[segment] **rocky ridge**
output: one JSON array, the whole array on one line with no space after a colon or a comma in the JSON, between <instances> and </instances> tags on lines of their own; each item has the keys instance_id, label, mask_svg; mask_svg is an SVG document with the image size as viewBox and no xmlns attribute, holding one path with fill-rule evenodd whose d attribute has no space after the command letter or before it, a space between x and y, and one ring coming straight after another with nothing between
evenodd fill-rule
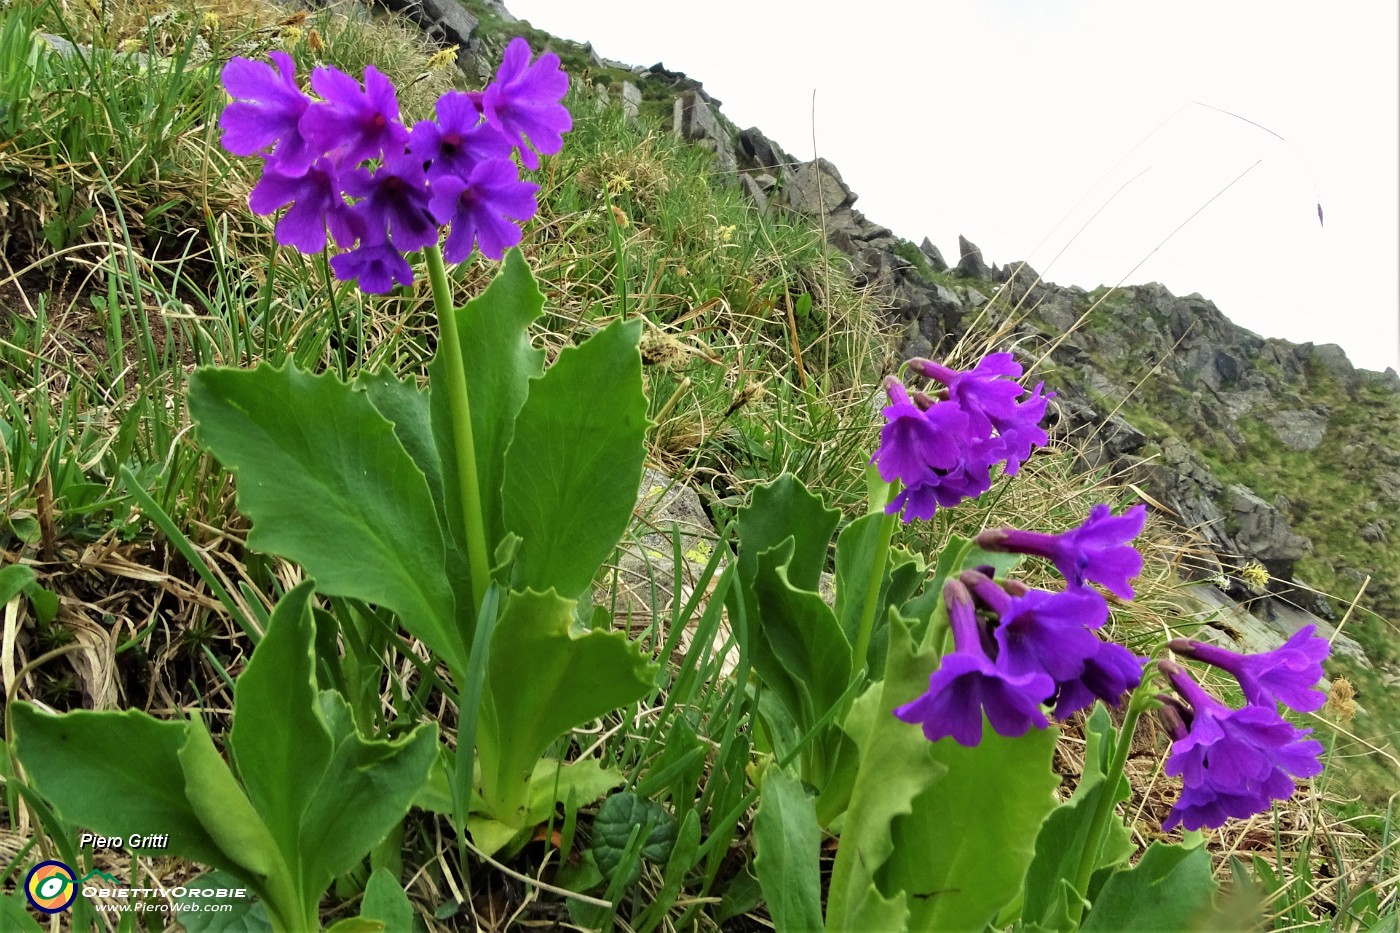
<instances>
[{"instance_id":1,"label":"rocky ridge","mask_svg":"<svg viewBox=\"0 0 1400 933\"><path fill-rule=\"evenodd\" d=\"M927 238L917 248L854 208L857 197L828 160L797 161L758 129L734 127L699 82L661 65L631 66L599 57L589 45L552 38L515 19L498 0L381 0L418 21L432 36L459 47L459 62L472 78L487 76L496 51L487 34L520 34L559 53L572 74L590 83L600 100L617 99L631 116L648 103L678 137L713 151L716 183L738 186L763 211L785 210L808 218L821 228L830 247L847 258L855 278L880 294L900 332L900 349L907 357L949 352L977 319L1001 328L1003 345L1032 347L1045 354L1037 374L1058 390L1053 416L1058 436L1076 444L1084 469L1107 469L1138 481L1152 503L1206 540L1210 553L1182 567L1204 587L1197 592L1202 612L1221 619L1222 596L1231 611L1226 640L1253 645L1276 644L1307 621L1336 620L1339 607L1313 591L1353 592L1366 581L1360 605L1374 612L1377 631L1400 617L1393 571L1400 574L1400 557L1387 542L1400 528L1400 375L1356 370L1339 347L1262 338L1231 323L1213 303L1196 294L1179 298L1157 283L1096 291L1044 282L1026 263L991 264L976 245L961 236L955 265ZM1364 649L1342 635L1342 650L1365 663ZM1267 583L1254 578L1256 564L1268 573ZM1318 481L1342 468L1339 482Z\"/></svg>"}]
</instances>

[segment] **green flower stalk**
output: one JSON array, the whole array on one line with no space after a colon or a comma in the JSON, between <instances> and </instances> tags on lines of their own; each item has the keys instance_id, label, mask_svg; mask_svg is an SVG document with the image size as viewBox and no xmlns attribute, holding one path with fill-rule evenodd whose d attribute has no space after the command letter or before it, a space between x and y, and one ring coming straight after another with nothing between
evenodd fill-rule
<instances>
[{"instance_id":1,"label":"green flower stalk","mask_svg":"<svg viewBox=\"0 0 1400 933\"><path fill-rule=\"evenodd\" d=\"M424 250L440 332L439 344L448 373L447 387L453 441L472 587L473 611L479 610L489 582L486 536L471 419L470 401L463 357L451 292L441 253L436 245Z\"/></svg>"}]
</instances>

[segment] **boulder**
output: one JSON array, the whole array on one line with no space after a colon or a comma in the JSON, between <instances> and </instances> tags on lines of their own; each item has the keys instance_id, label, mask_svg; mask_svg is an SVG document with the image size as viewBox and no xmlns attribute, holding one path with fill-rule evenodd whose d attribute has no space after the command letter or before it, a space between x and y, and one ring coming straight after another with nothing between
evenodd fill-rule
<instances>
[{"instance_id":1,"label":"boulder","mask_svg":"<svg viewBox=\"0 0 1400 933\"><path fill-rule=\"evenodd\" d=\"M1048 325L1052 333L1059 334L1065 333L1073 326L1080 316L1071 300L1066 296L1052 291L1032 305L1032 312Z\"/></svg>"},{"instance_id":2,"label":"boulder","mask_svg":"<svg viewBox=\"0 0 1400 933\"><path fill-rule=\"evenodd\" d=\"M678 97L673 107L674 131L677 136L700 145L716 154L716 169L722 177L731 179L738 173L738 166L730 136L702 94L697 90L691 89Z\"/></svg>"},{"instance_id":3,"label":"boulder","mask_svg":"<svg viewBox=\"0 0 1400 933\"><path fill-rule=\"evenodd\" d=\"M1358 385L1359 379L1357 371L1351 363L1342 348L1334 343L1311 346L1311 363L1337 380L1349 392L1354 392ZM1310 346L1304 343L1304 347Z\"/></svg>"},{"instance_id":4,"label":"boulder","mask_svg":"<svg viewBox=\"0 0 1400 933\"><path fill-rule=\"evenodd\" d=\"M769 202L768 196L762 186L749 174L739 173L738 178L741 190L754 204L757 209L762 213L767 211Z\"/></svg>"},{"instance_id":5,"label":"boulder","mask_svg":"<svg viewBox=\"0 0 1400 933\"><path fill-rule=\"evenodd\" d=\"M623 81L621 88L621 104L625 117L629 122L636 119L639 113L643 97L639 88L630 82Z\"/></svg>"},{"instance_id":6,"label":"boulder","mask_svg":"<svg viewBox=\"0 0 1400 933\"><path fill-rule=\"evenodd\" d=\"M736 152L741 170L754 170L774 174L786 168L791 159L779 147L765 136L754 126L740 132L737 141Z\"/></svg>"},{"instance_id":7,"label":"boulder","mask_svg":"<svg viewBox=\"0 0 1400 933\"><path fill-rule=\"evenodd\" d=\"M1218 391L1232 387L1239 382L1248 365L1236 355L1224 349L1214 349L1202 346L1201 352L1194 352L1188 356L1188 366L1204 384L1214 391Z\"/></svg>"},{"instance_id":8,"label":"boulder","mask_svg":"<svg viewBox=\"0 0 1400 933\"><path fill-rule=\"evenodd\" d=\"M630 610L650 618L653 604L665 618L674 601L688 599L710 554L717 535L697 494L689 485L675 482L661 471L645 469L632 525L619 547L616 571L620 614ZM673 547L678 536L682 558L678 593ZM612 601L606 587L599 587L595 599Z\"/></svg>"},{"instance_id":9,"label":"boulder","mask_svg":"<svg viewBox=\"0 0 1400 933\"><path fill-rule=\"evenodd\" d=\"M1008 306L1033 306L1049 295L1050 291L1034 268L1025 261L1009 263L997 278L1002 284L1001 297Z\"/></svg>"},{"instance_id":10,"label":"boulder","mask_svg":"<svg viewBox=\"0 0 1400 933\"><path fill-rule=\"evenodd\" d=\"M919 247L920 250L928 260L931 268L935 272L945 272L949 267L941 252L936 245L931 242L929 238L925 237Z\"/></svg>"},{"instance_id":11,"label":"boulder","mask_svg":"<svg viewBox=\"0 0 1400 933\"><path fill-rule=\"evenodd\" d=\"M861 235L863 227L861 217L851 208L842 206L828 211L825 215L817 214L812 215L823 227L828 244L841 252L854 256L864 246ZM789 196L791 200L791 190Z\"/></svg>"},{"instance_id":12,"label":"boulder","mask_svg":"<svg viewBox=\"0 0 1400 933\"><path fill-rule=\"evenodd\" d=\"M992 270L984 261L981 250L964 236L959 235L959 251L960 257L956 268L957 274L982 280L988 280L992 278Z\"/></svg>"},{"instance_id":13,"label":"boulder","mask_svg":"<svg viewBox=\"0 0 1400 933\"><path fill-rule=\"evenodd\" d=\"M475 35L479 20L462 4L454 0L379 0L385 8L406 16L421 27L428 36L445 45L458 47L460 55L474 55L480 44Z\"/></svg>"},{"instance_id":14,"label":"boulder","mask_svg":"<svg viewBox=\"0 0 1400 933\"><path fill-rule=\"evenodd\" d=\"M1230 484L1221 496L1222 509L1227 517L1227 533L1234 552L1245 558L1252 558L1262 563L1274 578L1285 581L1292 580L1294 562L1311 551L1311 540L1294 533L1281 513L1247 487L1239 484Z\"/></svg>"},{"instance_id":15,"label":"boulder","mask_svg":"<svg viewBox=\"0 0 1400 933\"><path fill-rule=\"evenodd\" d=\"M649 67L638 66L631 71L639 76L648 76L654 81L668 85L681 94L692 92L711 107L718 108L722 107L722 102L708 94L704 89L702 83L682 73L669 70L659 62Z\"/></svg>"},{"instance_id":16,"label":"boulder","mask_svg":"<svg viewBox=\"0 0 1400 933\"><path fill-rule=\"evenodd\" d=\"M1373 667L1361 646L1344 633L1338 633L1330 623L1305 609L1287 602L1273 599L1247 599L1237 602L1213 586L1197 584L1185 588L1182 594L1192 617L1203 624L1191 632L1191 637L1242 653L1260 653L1278 648L1297 631L1309 624L1317 626L1317 632L1331 641L1333 655L1345 656L1364 668Z\"/></svg>"},{"instance_id":17,"label":"boulder","mask_svg":"<svg viewBox=\"0 0 1400 933\"><path fill-rule=\"evenodd\" d=\"M787 206L793 211L814 218L819 218L850 206L858 198L844 183L837 168L826 160L820 158L810 162L799 163L792 172L787 185Z\"/></svg>"},{"instance_id":18,"label":"boulder","mask_svg":"<svg viewBox=\"0 0 1400 933\"><path fill-rule=\"evenodd\" d=\"M1290 450L1297 452L1312 450L1320 445L1326 433L1328 425L1327 415L1308 410L1279 410L1266 409L1263 419L1278 437L1281 443Z\"/></svg>"}]
</instances>

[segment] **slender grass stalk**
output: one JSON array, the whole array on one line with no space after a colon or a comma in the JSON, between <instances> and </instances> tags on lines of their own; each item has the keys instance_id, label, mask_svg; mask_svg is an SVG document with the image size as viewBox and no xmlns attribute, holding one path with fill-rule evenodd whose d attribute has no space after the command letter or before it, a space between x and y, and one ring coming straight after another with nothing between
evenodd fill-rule
<instances>
[{"instance_id":1,"label":"slender grass stalk","mask_svg":"<svg viewBox=\"0 0 1400 933\"><path fill-rule=\"evenodd\" d=\"M474 605L473 614L478 611L489 583L489 570L485 531L464 361L450 289L440 249L434 245L425 250L433 298L440 329L439 351L443 354L448 374L448 383L444 388L448 394L461 504L464 521Z\"/></svg>"}]
</instances>

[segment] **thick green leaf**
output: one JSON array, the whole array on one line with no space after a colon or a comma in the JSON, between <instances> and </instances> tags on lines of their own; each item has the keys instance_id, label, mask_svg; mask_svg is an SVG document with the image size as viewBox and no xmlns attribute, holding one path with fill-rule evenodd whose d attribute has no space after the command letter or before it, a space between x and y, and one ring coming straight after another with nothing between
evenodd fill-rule
<instances>
[{"instance_id":1,"label":"thick green leaf","mask_svg":"<svg viewBox=\"0 0 1400 933\"><path fill-rule=\"evenodd\" d=\"M1071 799L1057 807L1046 819L1036 840L1035 855L1026 874L1022 912L1023 924L1036 924L1044 930L1069 930L1072 926L1070 900L1086 841L1090 823L1102 795L1109 792L1104 776L1113 748L1112 723L1102 705L1097 705L1086 724L1087 745L1083 773ZM1095 869L1124 862L1134 849L1127 831L1121 820L1112 820L1095 864ZM1131 793L1126 781L1120 777L1115 793L1116 802L1126 800Z\"/></svg>"},{"instance_id":2,"label":"thick green leaf","mask_svg":"<svg viewBox=\"0 0 1400 933\"><path fill-rule=\"evenodd\" d=\"M622 864L629 840L635 827L642 827L641 857L655 864L664 863L669 857L676 839L677 825L674 816L658 803L630 792L624 792L609 796L599 808L592 826L591 850L605 879L611 879ZM635 863L625 885L634 884L640 875L640 863Z\"/></svg>"},{"instance_id":3,"label":"thick green leaf","mask_svg":"<svg viewBox=\"0 0 1400 933\"><path fill-rule=\"evenodd\" d=\"M886 625L888 607L901 607L909 601L912 595L925 585L929 574L929 567L922 557L899 547L892 547L890 579L881 596L867 652L867 669L873 671L884 670L888 638Z\"/></svg>"},{"instance_id":4,"label":"thick green leaf","mask_svg":"<svg viewBox=\"0 0 1400 933\"><path fill-rule=\"evenodd\" d=\"M529 328L542 311L543 298L519 249L508 251L497 275L483 293L456 311L457 328L461 345L471 409L473 439L488 547L494 552L504 538L506 525L502 509L506 452L515 433L515 420L528 395L530 380L544 372L544 352L531 346ZM456 477L457 469L446 386L447 367L440 353L429 366L430 379L437 389L432 396L432 421L445 477ZM463 526L457 483L449 481L444 486L454 537Z\"/></svg>"},{"instance_id":5,"label":"thick green leaf","mask_svg":"<svg viewBox=\"0 0 1400 933\"><path fill-rule=\"evenodd\" d=\"M835 611L848 641L855 643L872 565L876 559L879 534L884 514L872 513L854 520L843 529L837 539L835 562ZM917 584L923 582L927 572L922 562L905 552L897 553L892 550L880 583L877 623L885 620L885 607L891 604L899 606L909 598Z\"/></svg>"},{"instance_id":6,"label":"thick green leaf","mask_svg":"<svg viewBox=\"0 0 1400 933\"><path fill-rule=\"evenodd\" d=\"M177 754L184 774L186 796L202 824L228 858L243 868L241 875L262 885L262 880L279 874L278 882L287 883L286 868L277 844L215 747L201 719L195 718L188 725L186 742Z\"/></svg>"},{"instance_id":7,"label":"thick green leaf","mask_svg":"<svg viewBox=\"0 0 1400 933\"><path fill-rule=\"evenodd\" d=\"M859 750L848 734L837 725L829 728L821 734L818 754L822 756L819 775L822 781L817 800L817 815L820 825L825 828L832 827L836 820L846 812L854 787L860 764Z\"/></svg>"},{"instance_id":8,"label":"thick green leaf","mask_svg":"<svg viewBox=\"0 0 1400 933\"><path fill-rule=\"evenodd\" d=\"M379 868L373 872L366 888L360 911L360 918L381 922L386 931L408 931L413 929L414 909L404 890L395 877L386 868Z\"/></svg>"},{"instance_id":9,"label":"thick green leaf","mask_svg":"<svg viewBox=\"0 0 1400 933\"><path fill-rule=\"evenodd\" d=\"M438 503L440 524L447 526L446 514L440 502L444 481L441 458L436 439L433 435L430 392L419 387L412 378L400 380L387 370L373 373L360 373L351 388L365 392L373 408L391 424L395 436L418 468L423 472L430 491Z\"/></svg>"},{"instance_id":10,"label":"thick green leaf","mask_svg":"<svg viewBox=\"0 0 1400 933\"><path fill-rule=\"evenodd\" d=\"M322 593L365 599L396 612L407 629L460 670L466 654L455 621L455 600L445 578L445 548L433 501L423 474L364 392L357 392L331 374L313 376L289 366L277 370L265 364L254 370L201 368L190 379L189 406L205 446L238 476L238 505L254 522L248 541L250 547L300 562L316 580Z\"/></svg>"},{"instance_id":11,"label":"thick green leaf","mask_svg":"<svg viewBox=\"0 0 1400 933\"><path fill-rule=\"evenodd\" d=\"M302 895L318 897L335 876L349 870L401 820L424 785L437 752L437 724L419 724L410 734L391 741L365 739L356 729L349 706L339 694L324 690L318 697L320 712L333 741L333 753L321 776L307 776L313 785L302 821ZM315 840L315 846L305 846L306 840Z\"/></svg>"},{"instance_id":12,"label":"thick green leaf","mask_svg":"<svg viewBox=\"0 0 1400 933\"><path fill-rule=\"evenodd\" d=\"M758 568L759 555L791 538L796 542L792 558L788 565L788 579L796 589L811 591L819 590L820 575L826 568L827 550L840 515L839 511L827 508L821 499L790 474L786 473L770 483L758 486L754 491L749 505L738 512L740 578L749 593Z\"/></svg>"},{"instance_id":13,"label":"thick green leaf","mask_svg":"<svg viewBox=\"0 0 1400 933\"><path fill-rule=\"evenodd\" d=\"M640 774L631 789L642 795L657 798L666 795L680 812L694 805L697 788L701 785L710 746L699 738L693 724L683 716L677 716L666 726L664 743L653 765L648 767L645 774Z\"/></svg>"},{"instance_id":14,"label":"thick green leaf","mask_svg":"<svg viewBox=\"0 0 1400 933\"><path fill-rule=\"evenodd\" d=\"M889 623L890 641L884 680L872 684L854 703L842 728L860 745L861 760L829 888L827 908L827 933L907 930L911 892L884 892L875 883L876 874L893 855L891 824L899 817L913 812L915 798L944 775L945 765L933 759L932 746L917 728L894 718L892 709L914 699L927 689L928 677L938 660L934 651L917 651L910 634L910 622L891 610Z\"/></svg>"},{"instance_id":15,"label":"thick green leaf","mask_svg":"<svg viewBox=\"0 0 1400 933\"><path fill-rule=\"evenodd\" d=\"M585 806L600 798L609 791L625 783L625 776L614 768L607 767L597 758L580 759L562 764L557 759L543 758L536 765L531 777L528 799L533 822L543 822L554 810L555 804L567 801L572 797L575 806Z\"/></svg>"},{"instance_id":16,"label":"thick green leaf","mask_svg":"<svg viewBox=\"0 0 1400 933\"><path fill-rule=\"evenodd\" d=\"M755 909L762 901L762 889L754 875L746 869L738 872L725 889L720 903L715 910L715 921L722 925L732 919Z\"/></svg>"},{"instance_id":17,"label":"thick green leaf","mask_svg":"<svg viewBox=\"0 0 1400 933\"><path fill-rule=\"evenodd\" d=\"M796 738L810 733L827 714L845 700L852 678L852 649L835 616L818 593L796 589L788 578L796 542L792 538L760 555L752 585L756 614L751 617L750 658L770 694L782 702L784 717L766 716L764 721L780 758L793 750ZM802 754L800 775L819 791L818 816L825 826L846 807L859 764L855 748L835 724L823 727Z\"/></svg>"},{"instance_id":18,"label":"thick green leaf","mask_svg":"<svg viewBox=\"0 0 1400 933\"><path fill-rule=\"evenodd\" d=\"M892 613L885 680L869 689L853 706L845 728L861 746L862 758L831 883L827 921L829 930L907 929L914 930L981 930L1018 894L1040 822L1054 805L1052 791L1058 780L1050 766L1055 740L1054 730L1037 731L1015 740L994 735L988 726L979 747L967 750L947 739L929 744L918 727L895 719L892 710L922 694L937 660L932 649L915 649L908 620Z\"/></svg>"},{"instance_id":19,"label":"thick green leaf","mask_svg":"<svg viewBox=\"0 0 1400 933\"><path fill-rule=\"evenodd\" d=\"M469 615L476 604L471 595L470 571L464 540L465 534L460 509L456 504L457 483L452 472L444 474L445 462L456 465L450 450L440 450L433 422L434 415L429 391L418 388L412 379L401 381L388 372L359 375L354 386L365 391L375 409L393 424L394 433L413 461L423 472L436 509L440 527L449 531L444 536L446 551L446 578L452 588L459 615L459 628L469 632L474 621Z\"/></svg>"},{"instance_id":20,"label":"thick green leaf","mask_svg":"<svg viewBox=\"0 0 1400 933\"><path fill-rule=\"evenodd\" d=\"M169 833L169 852L208 866L242 874L242 869L224 854L187 799L179 752L187 738L189 722L162 722L138 711L116 712L75 711L60 715L41 713L25 701L16 701L11 708L15 750L34 787L70 822L104 835Z\"/></svg>"},{"instance_id":21,"label":"thick green leaf","mask_svg":"<svg viewBox=\"0 0 1400 933\"><path fill-rule=\"evenodd\" d=\"M778 931L818 931L822 929L822 918L819 861L821 833L817 820L815 799L806 792L799 781L774 764L764 772L761 797L753 826L756 853L754 865L770 914Z\"/></svg>"},{"instance_id":22,"label":"thick green leaf","mask_svg":"<svg viewBox=\"0 0 1400 933\"><path fill-rule=\"evenodd\" d=\"M511 827L522 828L528 823L528 792L535 765L552 742L570 729L639 699L652 689L656 668L623 633L572 630L574 602L553 593L511 592L490 649L488 673L477 737L483 799L490 816Z\"/></svg>"},{"instance_id":23,"label":"thick green leaf","mask_svg":"<svg viewBox=\"0 0 1400 933\"><path fill-rule=\"evenodd\" d=\"M53 620L58 611L58 596L51 591L37 584L34 572L30 567L22 564L12 564L0 569L0 607L4 606L21 593L27 596L33 608L35 616L41 624L47 624Z\"/></svg>"},{"instance_id":24,"label":"thick green leaf","mask_svg":"<svg viewBox=\"0 0 1400 933\"><path fill-rule=\"evenodd\" d=\"M617 320L579 346L563 350L544 376L531 382L529 395L516 420L514 437L507 452L503 485L505 527L522 538L515 566L516 587L542 592L550 588L570 598L581 595L615 547L631 519L636 502L645 451L646 401L641 382L640 322Z\"/></svg>"},{"instance_id":25,"label":"thick green leaf","mask_svg":"<svg viewBox=\"0 0 1400 933\"><path fill-rule=\"evenodd\" d=\"M332 755L332 740L318 712L313 650L314 624L309 605L315 582L307 580L282 597L272 613L265 634L235 686L234 718L229 744L247 794L290 865L303 843L300 825L317 783Z\"/></svg>"},{"instance_id":26,"label":"thick green leaf","mask_svg":"<svg viewBox=\"0 0 1400 933\"><path fill-rule=\"evenodd\" d=\"M1051 765L1058 729L1033 730L1017 739L998 736L985 722L982 742L975 748L964 748L948 737L932 744L934 760L946 767L946 775L916 797L911 814L895 818L892 825L893 855L876 874L877 883L886 894L901 890L910 893L910 929L980 933L999 911L1019 895L1041 823L1056 804L1052 793L1059 780Z\"/></svg>"},{"instance_id":27,"label":"thick green leaf","mask_svg":"<svg viewBox=\"0 0 1400 933\"><path fill-rule=\"evenodd\" d=\"M791 539L759 555L753 583L757 612L757 636L751 643L753 665L768 687L780 696L801 733L808 731L842 697L849 685L852 672L851 647L833 613L817 592L797 589L791 580L795 541Z\"/></svg>"},{"instance_id":28,"label":"thick green leaf","mask_svg":"<svg viewBox=\"0 0 1400 933\"><path fill-rule=\"evenodd\" d=\"M1188 848L1154 842L1134 868L1113 874L1102 887L1081 929L1086 933L1117 933L1124 930L1183 931L1198 929L1197 922L1208 916L1217 886L1212 877L1209 855L1202 846Z\"/></svg>"}]
</instances>

